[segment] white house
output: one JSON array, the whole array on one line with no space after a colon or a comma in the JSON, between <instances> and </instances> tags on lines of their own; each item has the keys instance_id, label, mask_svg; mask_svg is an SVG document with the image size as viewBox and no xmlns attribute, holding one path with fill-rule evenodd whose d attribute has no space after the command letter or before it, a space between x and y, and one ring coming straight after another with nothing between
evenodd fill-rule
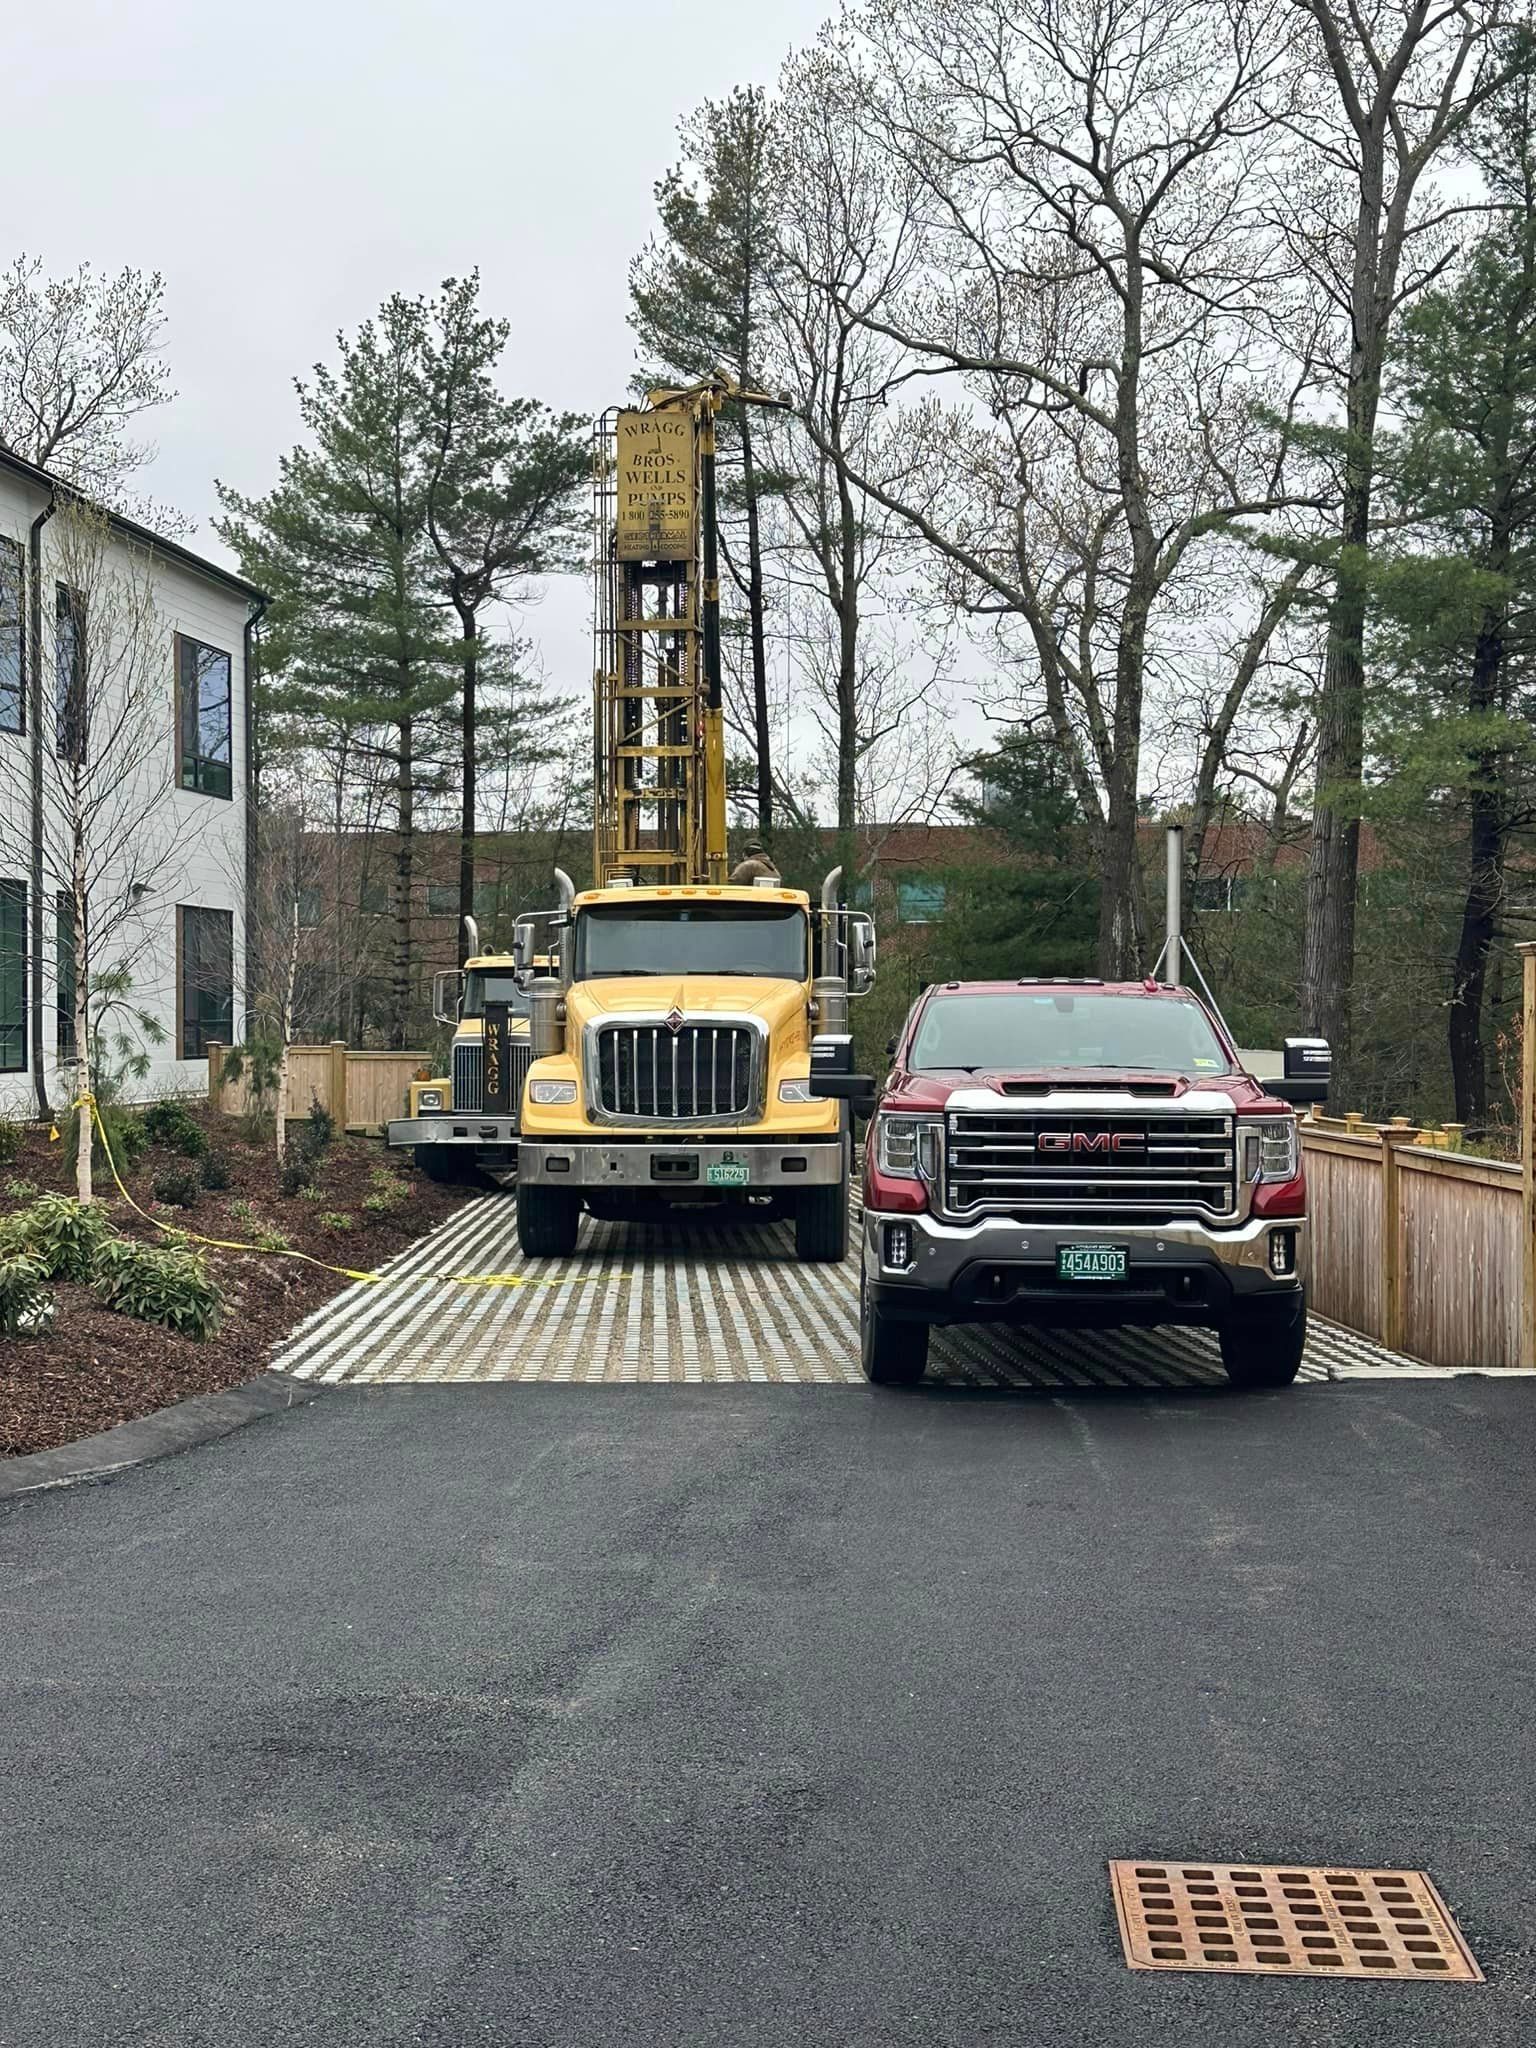
<instances>
[{"instance_id":1,"label":"white house","mask_svg":"<svg viewBox=\"0 0 1536 2048\"><path fill-rule=\"evenodd\" d=\"M0 1113L24 1117L68 1106L71 1073L75 949L65 808L68 764L89 729L98 790L113 780L98 771L114 745L132 769L97 817L91 869L103 932L89 934L92 977L120 969L132 988L111 1029L138 1040L151 1072L124 1090L137 1098L197 1091L206 1085L208 1041L237 1037L244 1010L245 905L254 843L248 768L251 738L247 672L263 595L237 575L115 514L91 528L101 590L117 593L118 624L103 624L109 601L79 590L80 520L64 482L0 449ZM131 1013L151 1016L159 1030L145 1032ZM132 733L120 704L134 704Z\"/></svg>"}]
</instances>

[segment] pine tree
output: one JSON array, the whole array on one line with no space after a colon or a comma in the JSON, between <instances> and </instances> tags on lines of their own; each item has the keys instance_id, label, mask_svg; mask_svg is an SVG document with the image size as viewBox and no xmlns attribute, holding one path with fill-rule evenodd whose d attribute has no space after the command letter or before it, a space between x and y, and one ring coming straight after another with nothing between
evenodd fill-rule
<instances>
[{"instance_id":1,"label":"pine tree","mask_svg":"<svg viewBox=\"0 0 1536 2048\"><path fill-rule=\"evenodd\" d=\"M646 382L693 383L722 368L749 389L758 386L766 362L770 296L767 286L774 255L779 197L772 162L772 115L762 88L738 88L724 101L708 101L679 125L685 156L654 188L661 232L630 265L631 323L641 346ZM761 459L750 406L727 406L718 422L721 512L739 522L738 531L722 533L722 550L745 610L748 691L754 737L757 823L765 842L772 838L773 797L762 508L777 486Z\"/></svg>"}]
</instances>

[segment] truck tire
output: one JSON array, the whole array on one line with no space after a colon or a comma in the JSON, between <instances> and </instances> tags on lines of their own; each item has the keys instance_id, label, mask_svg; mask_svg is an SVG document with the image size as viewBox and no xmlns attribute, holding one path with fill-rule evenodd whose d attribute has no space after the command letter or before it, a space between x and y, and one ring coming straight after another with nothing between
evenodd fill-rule
<instances>
[{"instance_id":1,"label":"truck tire","mask_svg":"<svg viewBox=\"0 0 1536 2048\"><path fill-rule=\"evenodd\" d=\"M795 1196L795 1247L797 1258L809 1262L840 1262L847 1257L849 1238L849 1192L846 1180L841 1178L834 1186L806 1188Z\"/></svg>"},{"instance_id":2,"label":"truck tire","mask_svg":"<svg viewBox=\"0 0 1536 2048\"><path fill-rule=\"evenodd\" d=\"M926 1368L930 1329L926 1323L902 1321L881 1314L869 1299L867 1289L861 1279L860 1302L861 1365L865 1378L873 1384L888 1386L914 1386L922 1380Z\"/></svg>"},{"instance_id":3,"label":"truck tire","mask_svg":"<svg viewBox=\"0 0 1536 2048\"><path fill-rule=\"evenodd\" d=\"M1223 1322L1218 1332L1224 1369L1231 1384L1243 1388L1276 1388L1293 1384L1303 1360L1307 1328L1306 1301L1301 1290L1279 1302L1257 1302L1240 1305Z\"/></svg>"},{"instance_id":4,"label":"truck tire","mask_svg":"<svg viewBox=\"0 0 1536 2048\"><path fill-rule=\"evenodd\" d=\"M414 1164L425 1176L438 1184L470 1186L487 1184L471 1149L456 1145L427 1144L414 1147Z\"/></svg>"},{"instance_id":5,"label":"truck tire","mask_svg":"<svg viewBox=\"0 0 1536 2048\"><path fill-rule=\"evenodd\" d=\"M519 1182L517 1189L517 1232L521 1251L527 1257L565 1257L575 1252L580 1228L581 1204L579 1195L566 1189Z\"/></svg>"}]
</instances>

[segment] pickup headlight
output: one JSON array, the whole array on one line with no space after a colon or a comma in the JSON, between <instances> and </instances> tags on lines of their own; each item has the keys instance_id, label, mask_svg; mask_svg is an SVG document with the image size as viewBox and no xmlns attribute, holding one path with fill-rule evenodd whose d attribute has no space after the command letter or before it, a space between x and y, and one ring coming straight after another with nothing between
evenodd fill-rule
<instances>
[{"instance_id":1,"label":"pickup headlight","mask_svg":"<svg viewBox=\"0 0 1536 2048\"><path fill-rule=\"evenodd\" d=\"M813 1099L809 1075L781 1080L778 1090L778 1098L780 1102L791 1103L810 1103Z\"/></svg>"},{"instance_id":2,"label":"pickup headlight","mask_svg":"<svg viewBox=\"0 0 1536 2048\"><path fill-rule=\"evenodd\" d=\"M534 1079L528 1083L528 1093L531 1102L538 1105L552 1106L573 1104L577 1098L577 1088L574 1080Z\"/></svg>"},{"instance_id":3,"label":"pickup headlight","mask_svg":"<svg viewBox=\"0 0 1536 2048\"><path fill-rule=\"evenodd\" d=\"M443 1106L443 1091L438 1088L419 1089L416 1098L417 1108L421 1110L440 1110Z\"/></svg>"},{"instance_id":4,"label":"pickup headlight","mask_svg":"<svg viewBox=\"0 0 1536 2048\"><path fill-rule=\"evenodd\" d=\"M1244 1178L1258 1182L1281 1182L1294 1179L1299 1171L1299 1146L1297 1125L1293 1118L1258 1121L1246 1128L1243 1135L1244 1153Z\"/></svg>"},{"instance_id":5,"label":"pickup headlight","mask_svg":"<svg viewBox=\"0 0 1536 2048\"><path fill-rule=\"evenodd\" d=\"M942 1127L935 1119L891 1115L879 1117L877 1158L880 1171L895 1177L937 1179Z\"/></svg>"}]
</instances>

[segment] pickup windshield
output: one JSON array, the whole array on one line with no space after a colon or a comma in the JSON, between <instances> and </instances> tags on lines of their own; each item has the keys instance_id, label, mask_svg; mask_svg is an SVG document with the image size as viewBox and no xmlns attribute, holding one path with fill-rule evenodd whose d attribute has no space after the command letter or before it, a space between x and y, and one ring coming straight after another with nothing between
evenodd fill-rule
<instances>
[{"instance_id":1,"label":"pickup windshield","mask_svg":"<svg viewBox=\"0 0 1536 2048\"><path fill-rule=\"evenodd\" d=\"M795 906L776 905L747 911L738 904L667 903L587 908L577 913L573 975L578 981L610 976L700 974L756 976L804 981L807 973L807 925L804 911Z\"/></svg>"},{"instance_id":2,"label":"pickup windshield","mask_svg":"<svg viewBox=\"0 0 1536 2048\"><path fill-rule=\"evenodd\" d=\"M518 989L512 971L494 972L471 970L466 974L461 1014L465 1018L483 1018L488 1003L505 1004L514 1016L527 1016L530 1003L525 993Z\"/></svg>"},{"instance_id":3,"label":"pickup windshield","mask_svg":"<svg viewBox=\"0 0 1536 2048\"><path fill-rule=\"evenodd\" d=\"M925 1004L914 1038L909 1064L912 1071L973 1070L1024 1072L1071 1069L1169 1073L1197 1078L1232 1074L1233 1067L1204 1010L1194 1000L1157 996L1021 990L1007 993L934 995Z\"/></svg>"}]
</instances>

